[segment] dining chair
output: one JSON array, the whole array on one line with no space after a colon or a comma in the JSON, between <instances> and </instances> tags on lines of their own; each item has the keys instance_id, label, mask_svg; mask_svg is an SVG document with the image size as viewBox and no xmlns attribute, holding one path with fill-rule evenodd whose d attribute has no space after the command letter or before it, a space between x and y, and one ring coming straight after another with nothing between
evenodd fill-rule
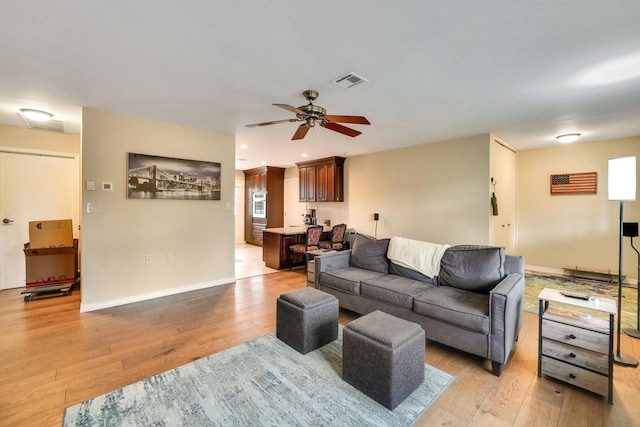
<instances>
[{"instance_id":1,"label":"dining chair","mask_svg":"<svg viewBox=\"0 0 640 427\"><path fill-rule=\"evenodd\" d=\"M324 241L320 241L319 244L320 248L325 249L329 249L340 250L344 248L343 241L345 236L346 228L347 228L346 224L338 224L332 227L330 240Z\"/></svg>"},{"instance_id":2,"label":"dining chair","mask_svg":"<svg viewBox=\"0 0 640 427\"><path fill-rule=\"evenodd\" d=\"M289 269L293 268L292 267L292 259L294 255L301 254L305 254L306 252L320 249L319 245L323 230L323 225L318 225L314 226L309 226L306 231L306 238L305 243L301 243L295 244L289 246L289 258L288 256Z\"/></svg>"}]
</instances>

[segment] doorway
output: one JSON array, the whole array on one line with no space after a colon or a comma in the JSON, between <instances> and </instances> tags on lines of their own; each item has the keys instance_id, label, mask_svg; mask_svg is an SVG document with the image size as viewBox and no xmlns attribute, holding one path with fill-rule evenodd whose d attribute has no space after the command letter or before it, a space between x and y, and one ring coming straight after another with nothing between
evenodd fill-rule
<instances>
[{"instance_id":1,"label":"doorway","mask_svg":"<svg viewBox=\"0 0 640 427\"><path fill-rule=\"evenodd\" d=\"M243 243L235 245L235 275L236 279L240 279L250 277L278 272L276 270L265 266L265 263L262 259L262 247Z\"/></svg>"},{"instance_id":2,"label":"doorway","mask_svg":"<svg viewBox=\"0 0 640 427\"><path fill-rule=\"evenodd\" d=\"M29 241L28 226L30 221L61 219L71 219L74 227L74 238L79 238L79 156L71 153L49 153L3 150L0 155L0 290L4 289L24 287L26 276L23 245Z\"/></svg>"}]
</instances>

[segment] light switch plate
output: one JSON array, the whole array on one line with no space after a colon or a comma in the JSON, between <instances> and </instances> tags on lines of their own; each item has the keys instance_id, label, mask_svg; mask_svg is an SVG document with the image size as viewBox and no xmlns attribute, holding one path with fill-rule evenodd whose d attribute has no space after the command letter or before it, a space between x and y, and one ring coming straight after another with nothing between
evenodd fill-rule
<instances>
[{"instance_id":1,"label":"light switch plate","mask_svg":"<svg viewBox=\"0 0 640 427\"><path fill-rule=\"evenodd\" d=\"M95 189L95 181L86 181L86 190L89 191L94 191Z\"/></svg>"},{"instance_id":2,"label":"light switch plate","mask_svg":"<svg viewBox=\"0 0 640 427\"><path fill-rule=\"evenodd\" d=\"M102 190L105 191L112 191L113 189L113 183L111 182L102 182Z\"/></svg>"}]
</instances>

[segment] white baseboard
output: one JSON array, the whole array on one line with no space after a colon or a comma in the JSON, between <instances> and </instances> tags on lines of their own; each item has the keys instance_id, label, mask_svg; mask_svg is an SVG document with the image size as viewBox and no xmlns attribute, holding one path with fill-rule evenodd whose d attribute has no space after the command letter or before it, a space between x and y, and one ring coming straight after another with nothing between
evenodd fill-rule
<instances>
[{"instance_id":1,"label":"white baseboard","mask_svg":"<svg viewBox=\"0 0 640 427\"><path fill-rule=\"evenodd\" d=\"M525 271L533 273L541 273L559 276L563 276L564 274L563 275L564 270L562 269L558 269L545 267L526 265L525 267Z\"/></svg>"},{"instance_id":2,"label":"white baseboard","mask_svg":"<svg viewBox=\"0 0 640 427\"><path fill-rule=\"evenodd\" d=\"M565 274L563 269L559 269L551 268L536 266L526 265L525 270L526 272L546 274L558 276L562 276L569 277ZM638 281L633 279L626 278L623 282L623 285L627 285L634 288L638 286Z\"/></svg>"},{"instance_id":3,"label":"white baseboard","mask_svg":"<svg viewBox=\"0 0 640 427\"><path fill-rule=\"evenodd\" d=\"M81 303L80 309L80 313L93 311L127 304L149 300L153 299L182 293L197 290L218 286L229 284L235 282L235 277L229 277L212 281L193 284L189 285L166 289L158 291L105 301L97 303L93 303L89 304Z\"/></svg>"}]
</instances>

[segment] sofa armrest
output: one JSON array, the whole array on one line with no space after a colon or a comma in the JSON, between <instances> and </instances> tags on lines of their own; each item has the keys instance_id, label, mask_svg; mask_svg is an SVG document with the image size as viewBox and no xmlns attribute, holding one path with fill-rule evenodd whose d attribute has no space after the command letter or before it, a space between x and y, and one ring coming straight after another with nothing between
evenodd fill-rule
<instances>
[{"instance_id":1,"label":"sofa armrest","mask_svg":"<svg viewBox=\"0 0 640 427\"><path fill-rule=\"evenodd\" d=\"M321 273L329 271L347 268L349 267L351 250L330 252L314 258L315 262L315 282L317 287Z\"/></svg>"},{"instance_id":2,"label":"sofa armrest","mask_svg":"<svg viewBox=\"0 0 640 427\"><path fill-rule=\"evenodd\" d=\"M501 364L505 363L517 339L521 329L523 320L523 303L524 297L525 277L521 274L513 273L508 275L490 292L489 303L489 309L491 325L490 342L490 352L489 359L497 363Z\"/></svg>"}]
</instances>

